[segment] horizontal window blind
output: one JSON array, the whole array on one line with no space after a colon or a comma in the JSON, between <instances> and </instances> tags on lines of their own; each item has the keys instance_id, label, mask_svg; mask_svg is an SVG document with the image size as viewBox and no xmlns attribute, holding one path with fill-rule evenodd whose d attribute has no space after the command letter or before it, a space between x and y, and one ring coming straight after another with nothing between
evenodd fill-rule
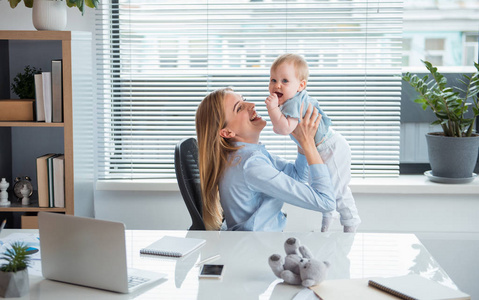
<instances>
[{"instance_id":1,"label":"horizontal window blind","mask_svg":"<svg viewBox=\"0 0 479 300\"><path fill-rule=\"evenodd\" d=\"M257 111L269 122L260 139L271 152L293 160L296 155L296 147L289 137L274 134L263 102L268 95L269 67L278 55L289 51L305 56L310 68L310 76L307 87L309 94L318 99L323 109L332 119L334 128L345 136L352 148L352 176L398 176L399 150L401 71L402 0L376 1L360 0L338 1L313 0L307 1L240 1L187 1L107 0L102 2L96 17L97 73L98 91L98 174L100 179L142 179L147 178L174 179L174 147L179 140L195 135L195 114L197 106L207 93L218 88L230 86L256 104Z\"/></svg>"}]
</instances>

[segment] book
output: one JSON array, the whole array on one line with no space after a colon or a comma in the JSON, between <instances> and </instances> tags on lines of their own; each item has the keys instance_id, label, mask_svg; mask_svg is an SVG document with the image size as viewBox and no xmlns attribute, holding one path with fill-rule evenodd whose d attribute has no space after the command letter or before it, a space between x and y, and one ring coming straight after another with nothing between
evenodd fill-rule
<instances>
[{"instance_id":1,"label":"book","mask_svg":"<svg viewBox=\"0 0 479 300\"><path fill-rule=\"evenodd\" d=\"M409 275L385 278L376 278L369 280L369 285L405 300L420 299L455 300L470 299L470 296L458 290L453 289L431 280L416 274L409 274Z\"/></svg>"},{"instance_id":2,"label":"book","mask_svg":"<svg viewBox=\"0 0 479 300\"><path fill-rule=\"evenodd\" d=\"M197 249L203 245L207 241L203 239L191 238L186 238L169 236L165 236L151 244L145 248L141 249L139 253L144 254L156 255L178 257L184 256Z\"/></svg>"},{"instance_id":3,"label":"book","mask_svg":"<svg viewBox=\"0 0 479 300\"><path fill-rule=\"evenodd\" d=\"M53 184L54 194L53 192L54 199L53 203L54 207L58 207L63 208L65 205L65 200L64 196L65 192L64 185L65 180L64 179L64 156L65 155L61 154L53 158Z\"/></svg>"},{"instance_id":4,"label":"book","mask_svg":"<svg viewBox=\"0 0 479 300\"><path fill-rule=\"evenodd\" d=\"M34 76L35 92L35 111L36 121L45 121L45 112L43 94L43 82L42 75L41 73L39 74L35 74Z\"/></svg>"},{"instance_id":5,"label":"book","mask_svg":"<svg viewBox=\"0 0 479 300\"><path fill-rule=\"evenodd\" d=\"M63 106L62 73L62 62L61 58L56 60L52 60L51 76L52 88L52 122L59 123L63 122Z\"/></svg>"},{"instance_id":6,"label":"book","mask_svg":"<svg viewBox=\"0 0 479 300\"><path fill-rule=\"evenodd\" d=\"M48 154L41 156L36 159L37 175L38 203L39 207L49 207L49 192L48 185L49 187L48 176L48 168L47 159L54 154Z\"/></svg>"},{"instance_id":7,"label":"book","mask_svg":"<svg viewBox=\"0 0 479 300\"><path fill-rule=\"evenodd\" d=\"M451 289L431 280L422 277L418 275L407 275L405 276L386 278L374 278L326 280L315 286L309 287L321 300L334 299L348 300L365 299L371 300L404 299L471 299L468 295L456 290ZM402 281L402 277L406 278L404 281L409 287L405 289L395 285L386 285L390 287L394 286L395 290L386 291L372 286L371 282L377 282L383 280L398 281ZM412 298L402 298L401 293L397 293L399 290L403 292L412 289L414 293ZM448 294L451 290L454 295ZM418 294L422 292L426 294Z\"/></svg>"},{"instance_id":8,"label":"book","mask_svg":"<svg viewBox=\"0 0 479 300\"><path fill-rule=\"evenodd\" d=\"M53 167L53 159L59 155L55 154L50 156L46 159L47 163L47 167L48 187L48 206L50 207L54 207L54 186Z\"/></svg>"},{"instance_id":9,"label":"book","mask_svg":"<svg viewBox=\"0 0 479 300\"><path fill-rule=\"evenodd\" d=\"M43 94L44 107L45 117L45 122L47 123L51 123L52 121L52 87L51 76L51 72L42 72Z\"/></svg>"},{"instance_id":10,"label":"book","mask_svg":"<svg viewBox=\"0 0 479 300\"><path fill-rule=\"evenodd\" d=\"M324 300L334 299L349 300L365 299L370 300L397 300L398 298L374 288L368 286L368 279L339 279L335 280L326 280L315 286L310 287L319 298L319 299Z\"/></svg>"}]
</instances>

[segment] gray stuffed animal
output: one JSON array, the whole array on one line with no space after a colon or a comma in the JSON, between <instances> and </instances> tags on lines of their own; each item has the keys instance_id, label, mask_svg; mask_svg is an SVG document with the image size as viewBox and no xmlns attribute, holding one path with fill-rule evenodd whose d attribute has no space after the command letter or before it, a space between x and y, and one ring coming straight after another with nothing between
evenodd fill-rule
<instances>
[{"instance_id":1,"label":"gray stuffed animal","mask_svg":"<svg viewBox=\"0 0 479 300\"><path fill-rule=\"evenodd\" d=\"M294 285L301 285L308 287L318 284L324 280L330 265L327 261L322 262L315 259L308 248L300 243L298 239L292 237L287 239L284 245L286 257L283 258L280 254L274 254L269 257L268 262L274 274L279 278L283 279L286 283Z\"/></svg>"}]
</instances>

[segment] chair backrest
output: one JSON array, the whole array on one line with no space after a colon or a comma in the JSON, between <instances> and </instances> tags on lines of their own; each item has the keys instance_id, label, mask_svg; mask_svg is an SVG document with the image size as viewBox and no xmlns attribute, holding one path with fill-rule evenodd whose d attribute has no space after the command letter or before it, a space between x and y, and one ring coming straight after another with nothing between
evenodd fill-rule
<instances>
[{"instance_id":1,"label":"chair backrest","mask_svg":"<svg viewBox=\"0 0 479 300\"><path fill-rule=\"evenodd\" d=\"M198 148L196 138L188 138L182 140L176 145L175 152L175 170L178 183L181 193L191 217L192 221L192 225L188 230L205 230L205 227L202 216L202 201L200 183L198 164Z\"/></svg>"}]
</instances>

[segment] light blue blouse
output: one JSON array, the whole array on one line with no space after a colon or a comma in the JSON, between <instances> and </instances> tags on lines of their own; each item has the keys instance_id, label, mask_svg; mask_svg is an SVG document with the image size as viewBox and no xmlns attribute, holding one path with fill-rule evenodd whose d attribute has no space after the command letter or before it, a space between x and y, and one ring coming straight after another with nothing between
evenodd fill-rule
<instances>
[{"instance_id":1,"label":"light blue blouse","mask_svg":"<svg viewBox=\"0 0 479 300\"><path fill-rule=\"evenodd\" d=\"M316 164L309 166L305 156L298 153L297 160L293 163L271 154L260 144L236 143L237 146L244 146L230 155L230 161L234 161L231 166L227 166L219 185L220 200L222 205L228 230L255 231L282 231L287 220L281 210L285 202L303 208L323 212L334 210L336 204L329 172L325 164Z\"/></svg>"},{"instance_id":2,"label":"light blue blouse","mask_svg":"<svg viewBox=\"0 0 479 300\"><path fill-rule=\"evenodd\" d=\"M309 102L314 107L318 109L318 113L322 115L322 118L315 136L315 140L316 144L319 144L327 134L331 123L331 119L322 110L319 105L319 102L314 98L308 95L307 90L302 90L304 91L299 92L292 98L286 101L281 107L281 111L286 117L290 117L295 118L299 120L303 117L307 109ZM302 103L304 103L303 110L303 115L300 115L300 108ZM297 144L299 145L296 139L290 134L291 139Z\"/></svg>"}]
</instances>

